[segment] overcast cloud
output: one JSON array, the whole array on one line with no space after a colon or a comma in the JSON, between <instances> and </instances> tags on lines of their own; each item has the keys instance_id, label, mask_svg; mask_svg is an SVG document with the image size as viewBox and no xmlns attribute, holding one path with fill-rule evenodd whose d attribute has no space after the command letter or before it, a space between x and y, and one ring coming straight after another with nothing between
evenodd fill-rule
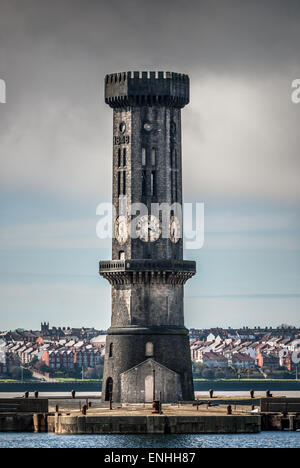
<instances>
[{"instance_id":1,"label":"overcast cloud","mask_svg":"<svg viewBox=\"0 0 300 468\"><path fill-rule=\"evenodd\" d=\"M80 325L86 295L95 293L90 305L90 324L102 325L97 306L100 286L108 303L109 286L100 281L87 285L81 294L77 283L72 282L72 275L97 275L97 262L99 255L110 255L107 242L100 245L95 235L97 204L111 199L112 112L103 102L103 80L106 73L131 70L167 70L188 73L191 79L191 103L183 111L183 160L184 194L187 201L205 201L206 233L205 247L200 253L186 252L187 257L197 256L200 273L187 289L186 312L190 326L209 326L209 319L214 313L214 323L225 324L222 312L226 310L226 325L236 323L241 302L225 299L214 301L213 296L221 289L223 294L238 294L250 289L253 299L242 303L254 322L265 309L264 320L271 325L280 323L285 302L278 303L278 315L274 314L274 302L260 301L258 296L267 289L270 294L290 292L290 277L294 277L292 285L293 295L300 292L299 257L281 253L300 250L299 204L300 200L299 172L300 168L300 106L291 102L291 82L300 76L300 0L205 0L151 0L109 0L0 0L0 77L7 83L7 104L0 104L0 272L15 274L9 285L2 285L3 310L14 319L15 325L20 320L26 295L26 310L35 322L42 308L45 320L60 317L57 311L65 300L65 320ZM49 305L45 298L46 292L55 289L52 283L39 287L39 274L47 274L50 265L52 275L59 275L62 268L69 279L66 283L58 278L59 294ZM37 286L25 287L19 276L35 270ZM286 317L296 324L299 298L295 297ZM247 269L248 250L259 251L256 268ZM234 269L233 257L222 257L220 251L239 251L238 267ZM263 253L272 249L278 253L276 270L271 268L271 257ZM241 325L250 322L241 318ZM258 268L260 281L256 280Z\"/></svg>"},{"instance_id":2,"label":"overcast cloud","mask_svg":"<svg viewBox=\"0 0 300 468\"><path fill-rule=\"evenodd\" d=\"M300 133L299 128L300 106L291 103L291 81L300 75L300 5L298 1L177 1L118 1L66 0L60 1L38 0L0 0L0 73L7 83L7 105L1 107L1 170L0 179L2 186L30 187L64 195L106 197L110 190L111 150L111 113L103 103L103 78L106 73L131 69L167 69L189 73L191 77L191 104L183 112L184 134L184 175L189 181L185 196L205 200L208 196L261 197L271 199L300 199L300 186L298 182Z\"/></svg>"}]
</instances>

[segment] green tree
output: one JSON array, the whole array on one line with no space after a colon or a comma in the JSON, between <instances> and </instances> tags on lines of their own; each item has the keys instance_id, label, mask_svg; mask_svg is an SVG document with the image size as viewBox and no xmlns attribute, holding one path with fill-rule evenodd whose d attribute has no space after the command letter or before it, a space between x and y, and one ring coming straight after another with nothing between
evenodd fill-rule
<instances>
[{"instance_id":1,"label":"green tree","mask_svg":"<svg viewBox=\"0 0 300 468\"><path fill-rule=\"evenodd\" d=\"M202 377L209 380L215 378L215 371L212 369L206 368L202 370Z\"/></svg>"}]
</instances>

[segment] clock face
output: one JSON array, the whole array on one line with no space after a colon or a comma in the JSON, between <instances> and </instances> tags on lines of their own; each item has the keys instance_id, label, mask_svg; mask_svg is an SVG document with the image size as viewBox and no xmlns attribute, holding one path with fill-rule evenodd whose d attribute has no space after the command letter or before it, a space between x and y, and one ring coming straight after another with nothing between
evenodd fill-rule
<instances>
[{"instance_id":1,"label":"clock face","mask_svg":"<svg viewBox=\"0 0 300 468\"><path fill-rule=\"evenodd\" d=\"M128 237L128 227L127 220L125 216L121 216L117 218L115 225L115 233L117 241L121 244L123 244L127 241Z\"/></svg>"},{"instance_id":2,"label":"clock face","mask_svg":"<svg viewBox=\"0 0 300 468\"><path fill-rule=\"evenodd\" d=\"M172 216L170 220L169 229L170 227L170 239L173 243L177 243L180 240L181 236L181 227L179 219L175 216Z\"/></svg>"},{"instance_id":3,"label":"clock face","mask_svg":"<svg viewBox=\"0 0 300 468\"><path fill-rule=\"evenodd\" d=\"M159 222L158 218L153 215L144 215L139 219L136 225L136 231L138 236L142 241L147 242L153 242L159 239L161 232L160 222Z\"/></svg>"}]
</instances>

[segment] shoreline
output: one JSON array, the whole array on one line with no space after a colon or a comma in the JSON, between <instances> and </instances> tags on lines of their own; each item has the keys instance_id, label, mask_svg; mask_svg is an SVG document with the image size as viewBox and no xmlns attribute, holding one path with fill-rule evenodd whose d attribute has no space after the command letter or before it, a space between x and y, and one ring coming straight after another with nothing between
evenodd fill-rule
<instances>
[{"instance_id":1,"label":"shoreline","mask_svg":"<svg viewBox=\"0 0 300 468\"><path fill-rule=\"evenodd\" d=\"M194 387L195 393L200 392L208 392L211 388L216 392L246 392L249 394L250 390L257 392L265 392L270 389L273 392L300 392L300 381L283 380L241 381L194 381ZM0 382L0 393L18 393L22 394L26 391L33 392L37 391L41 393L69 393L73 390L83 393L101 393L102 385L102 381L94 382L68 381L69 382L51 382L29 381L27 382Z\"/></svg>"}]
</instances>

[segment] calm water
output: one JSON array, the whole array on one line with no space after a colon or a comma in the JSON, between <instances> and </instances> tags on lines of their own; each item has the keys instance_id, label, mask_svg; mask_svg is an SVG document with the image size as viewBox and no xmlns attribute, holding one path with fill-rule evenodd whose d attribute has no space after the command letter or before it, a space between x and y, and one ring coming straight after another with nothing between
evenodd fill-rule
<instances>
[{"instance_id":1,"label":"calm water","mask_svg":"<svg viewBox=\"0 0 300 468\"><path fill-rule=\"evenodd\" d=\"M140 435L68 435L13 433L0 433L0 448L186 448L190 449L195 448L278 448L300 448L300 432L263 432L259 434L247 435Z\"/></svg>"}]
</instances>

